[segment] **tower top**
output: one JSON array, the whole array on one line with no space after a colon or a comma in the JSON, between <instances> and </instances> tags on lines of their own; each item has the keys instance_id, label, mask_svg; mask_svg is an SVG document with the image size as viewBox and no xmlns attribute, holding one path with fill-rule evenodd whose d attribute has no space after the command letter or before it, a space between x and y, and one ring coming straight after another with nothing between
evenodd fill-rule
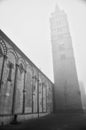
<instances>
[{"instance_id":1,"label":"tower top","mask_svg":"<svg viewBox=\"0 0 86 130\"><path fill-rule=\"evenodd\" d=\"M62 16L60 15L65 15L65 14L64 10L60 9L59 5L57 4L55 5L55 9L53 13L51 13L51 15L56 17L56 15L60 16L58 15Z\"/></svg>"},{"instance_id":2,"label":"tower top","mask_svg":"<svg viewBox=\"0 0 86 130\"><path fill-rule=\"evenodd\" d=\"M58 7L58 3L57 5L56 3L55 12L59 12L60 10L59 5Z\"/></svg>"}]
</instances>

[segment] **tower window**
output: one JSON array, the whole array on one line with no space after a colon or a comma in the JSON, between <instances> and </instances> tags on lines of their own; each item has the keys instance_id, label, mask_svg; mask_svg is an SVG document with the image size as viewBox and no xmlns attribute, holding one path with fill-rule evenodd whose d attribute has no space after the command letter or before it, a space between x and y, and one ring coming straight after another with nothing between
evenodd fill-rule
<instances>
[{"instance_id":1,"label":"tower window","mask_svg":"<svg viewBox=\"0 0 86 130\"><path fill-rule=\"evenodd\" d=\"M65 47L64 48L64 44L60 44L59 46L59 50L62 51L64 51Z\"/></svg>"},{"instance_id":2,"label":"tower window","mask_svg":"<svg viewBox=\"0 0 86 130\"><path fill-rule=\"evenodd\" d=\"M66 59L66 55L65 54L61 54L60 58L62 59L60 60L65 60Z\"/></svg>"}]
</instances>

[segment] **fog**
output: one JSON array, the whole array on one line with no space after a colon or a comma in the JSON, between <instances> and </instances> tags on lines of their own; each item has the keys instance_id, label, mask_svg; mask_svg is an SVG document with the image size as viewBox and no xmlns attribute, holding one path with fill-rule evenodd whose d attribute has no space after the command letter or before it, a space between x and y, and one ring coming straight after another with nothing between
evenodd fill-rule
<instances>
[{"instance_id":1,"label":"fog","mask_svg":"<svg viewBox=\"0 0 86 130\"><path fill-rule=\"evenodd\" d=\"M73 45L76 64L77 73L78 75L78 79L83 82L86 87L86 62L85 58L86 52L86 4L85 0L0 0L0 29L17 45L28 57L35 65L39 68L53 81L54 81L53 77L53 73L52 54L51 40L50 33L50 23L49 19L52 12L54 11L56 5L57 3L59 7L65 11L68 17L69 27Z\"/></svg>"}]
</instances>

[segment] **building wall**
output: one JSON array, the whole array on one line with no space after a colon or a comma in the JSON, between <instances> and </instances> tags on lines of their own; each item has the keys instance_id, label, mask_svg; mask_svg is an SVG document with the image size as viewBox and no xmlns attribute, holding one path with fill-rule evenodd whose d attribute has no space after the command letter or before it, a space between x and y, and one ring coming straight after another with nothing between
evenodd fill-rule
<instances>
[{"instance_id":1,"label":"building wall","mask_svg":"<svg viewBox=\"0 0 86 130\"><path fill-rule=\"evenodd\" d=\"M30 117L34 118L43 115L51 113L53 110L53 93L52 95L53 84L35 65L31 62L17 46L0 30L0 123L5 122L3 123L10 122L13 118L16 113L18 116L18 120L25 119L25 117L32 118Z\"/></svg>"},{"instance_id":2,"label":"building wall","mask_svg":"<svg viewBox=\"0 0 86 130\"><path fill-rule=\"evenodd\" d=\"M64 11L59 9L59 7L56 7L55 12L52 13L51 16L50 20L51 34L52 49L53 55L53 65L54 73L55 91L54 93L55 97L55 107L56 111L75 111L82 110L81 100L81 96L78 81L77 74L75 64L75 62L73 50L71 37L69 31L68 23L67 21L67 17Z\"/></svg>"},{"instance_id":3,"label":"building wall","mask_svg":"<svg viewBox=\"0 0 86 130\"><path fill-rule=\"evenodd\" d=\"M80 81L79 83L81 94L82 106L85 113L86 111L86 92L85 87L83 83L83 82Z\"/></svg>"}]
</instances>

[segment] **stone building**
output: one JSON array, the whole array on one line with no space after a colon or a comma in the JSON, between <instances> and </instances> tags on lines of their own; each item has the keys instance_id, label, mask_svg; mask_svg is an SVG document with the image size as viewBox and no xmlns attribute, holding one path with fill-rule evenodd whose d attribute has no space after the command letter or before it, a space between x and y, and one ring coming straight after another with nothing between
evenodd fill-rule
<instances>
[{"instance_id":1,"label":"stone building","mask_svg":"<svg viewBox=\"0 0 86 130\"><path fill-rule=\"evenodd\" d=\"M74 111L82 111L81 99L81 95L80 91L79 86L76 69L75 64L74 54L73 51L72 42L70 34L69 29L67 18L67 17L66 13L62 10L61 11L57 5L55 10L51 15L50 21L51 35L51 40L52 46L53 60L54 78L55 85L54 89L55 89L54 93L55 97L55 111Z\"/></svg>"},{"instance_id":2,"label":"stone building","mask_svg":"<svg viewBox=\"0 0 86 130\"><path fill-rule=\"evenodd\" d=\"M27 119L32 118L43 116L52 112L53 112L53 83L36 67L31 61L15 44L0 30L0 125L1 123L5 123L5 124L11 121L16 114L17 116L17 120Z\"/></svg>"},{"instance_id":3,"label":"stone building","mask_svg":"<svg viewBox=\"0 0 86 130\"><path fill-rule=\"evenodd\" d=\"M79 83L81 94L82 106L85 113L86 111L86 89L83 83L83 82L80 81Z\"/></svg>"}]
</instances>

